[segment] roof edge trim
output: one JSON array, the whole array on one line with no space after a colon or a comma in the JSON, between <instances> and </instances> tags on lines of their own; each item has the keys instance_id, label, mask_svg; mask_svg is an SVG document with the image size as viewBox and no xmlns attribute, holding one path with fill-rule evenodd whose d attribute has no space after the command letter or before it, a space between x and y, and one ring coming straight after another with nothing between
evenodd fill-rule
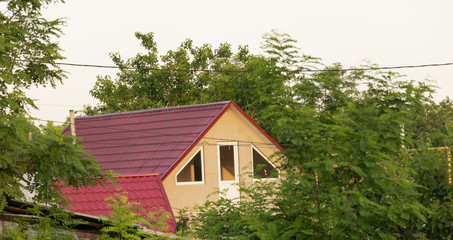
<instances>
[{"instance_id":1,"label":"roof edge trim","mask_svg":"<svg viewBox=\"0 0 453 240\"><path fill-rule=\"evenodd\" d=\"M230 108L233 102L234 101L227 101L225 102L219 102L222 103L229 103L224 106L224 107L217 115L214 119L202 132L192 143L189 148L185 150L185 151L171 167L164 173L162 177L163 182L166 178L182 160L200 141L206 134L214 125L226 111Z\"/></svg>"},{"instance_id":2,"label":"roof edge trim","mask_svg":"<svg viewBox=\"0 0 453 240\"><path fill-rule=\"evenodd\" d=\"M166 193L166 191L163 185L162 180L159 176L157 181L163 197L169 212L171 215L171 219L173 219L174 220L170 222L174 224L174 228L176 231L176 224L174 215L172 206L171 205L169 201L168 197Z\"/></svg>"},{"instance_id":3,"label":"roof edge trim","mask_svg":"<svg viewBox=\"0 0 453 240\"><path fill-rule=\"evenodd\" d=\"M280 150L280 151L284 151L284 149L269 135L252 119L235 103L231 101L231 105L234 106L237 111L245 118L259 131L272 143L276 146L276 148Z\"/></svg>"}]
</instances>

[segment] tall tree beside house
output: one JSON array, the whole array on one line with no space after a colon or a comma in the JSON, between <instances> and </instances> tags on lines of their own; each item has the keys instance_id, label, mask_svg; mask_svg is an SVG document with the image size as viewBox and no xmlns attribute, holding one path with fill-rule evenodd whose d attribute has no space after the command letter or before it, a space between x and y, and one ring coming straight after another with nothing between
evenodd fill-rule
<instances>
[{"instance_id":1,"label":"tall tree beside house","mask_svg":"<svg viewBox=\"0 0 453 240\"><path fill-rule=\"evenodd\" d=\"M168 51L165 55L159 56L153 33L144 34L136 33L136 37L141 41L141 45L145 48L146 53L138 54L134 57L124 61L117 53L111 54L112 61L121 69L118 75L114 80L111 76L99 76L95 85L90 92L92 96L100 101L99 105L85 108L86 115L162 107L232 100L237 104L259 124L265 128L269 125L261 110L270 105L284 106L288 101L288 77L283 74L284 67L278 66L279 59L251 54L246 46L240 46L237 52L233 52L231 45L227 43L220 44L219 48L213 48L209 43L196 47L191 39L185 41L175 50ZM163 72L155 69L165 69Z\"/></svg>"},{"instance_id":2,"label":"tall tree beside house","mask_svg":"<svg viewBox=\"0 0 453 240\"><path fill-rule=\"evenodd\" d=\"M295 108L288 106L280 111L271 133L285 146L282 169L283 176L278 184L270 189L268 185L254 186L255 190L245 189L245 193L252 201L241 201L239 205L234 204L229 208L225 209L219 206L226 203L210 202L200 209L201 213L194 221L195 236L205 238L224 236L252 239L344 239L411 239L421 237L425 231L420 230L426 223L430 211L420 200L421 189L410 173L414 170L405 162L414 155L407 149L415 145L412 133L406 130L404 136L402 126L411 122L411 113L417 108L419 103L426 103L428 99L425 85L399 80L396 73L374 71L370 72L359 71L355 72L329 71L306 76L304 80L312 83L305 85L316 87L318 93L313 99L317 104L300 103ZM341 69L340 64L326 69Z\"/></svg>"},{"instance_id":3,"label":"tall tree beside house","mask_svg":"<svg viewBox=\"0 0 453 240\"><path fill-rule=\"evenodd\" d=\"M319 59L301 54L289 35L272 32L264 36L263 49L265 55L252 55L243 47L234 54L227 43L212 51L210 44L195 48L188 39L178 49L158 58L156 45L151 34L136 34L149 53L124 61L114 54L112 59L121 69L119 77L112 81L108 76L99 78L91 94L101 101L101 105L85 110L88 114L197 103L225 100L233 100L284 147L282 171L284 175L276 185L266 182L242 189L250 201L233 202L225 199L208 203L200 209L201 213L194 220L194 236L203 238L231 237L241 239L406 239L448 237L452 229L450 225L451 201L451 186L445 183L445 158L434 152L419 154L409 150L445 143L451 135L450 121L451 103L448 99L439 104L432 103L432 86L422 82L404 81L398 73L379 71L376 65L366 66L376 70L364 71L342 71L341 63L323 67ZM216 72L155 71L148 68L209 69ZM326 71L308 73L304 70L320 68ZM427 111L422 115L417 115L421 110ZM183 91L187 91L187 95L181 98ZM125 99L115 103L117 97ZM169 96L177 96L171 102ZM440 119L436 124L431 119Z\"/></svg>"},{"instance_id":4,"label":"tall tree beside house","mask_svg":"<svg viewBox=\"0 0 453 240\"><path fill-rule=\"evenodd\" d=\"M84 153L82 145L72 144L73 138L49 130L44 132L33 124L27 113L27 108L32 107L36 108L32 100L25 95L25 90L33 85L55 87L65 76L63 71L56 65L56 61L62 59L59 46L52 39L59 36L62 20L48 20L42 17L41 12L42 8L51 3L60 2L51 0L8 0L0 12L0 136L1 140L0 145L0 197L3 208L6 197L24 199L24 190L34 193L34 200L41 202L53 202L61 198L58 189L63 186L72 186L76 187L96 184L103 175L99 172L100 168L93 158Z\"/></svg>"},{"instance_id":5,"label":"tall tree beside house","mask_svg":"<svg viewBox=\"0 0 453 240\"><path fill-rule=\"evenodd\" d=\"M293 102L285 106L271 106L265 109L275 120L270 132L284 147L282 171L284 175L276 186L260 185L243 189L250 201L242 201L238 204L229 202L223 199L217 202L207 202L193 222L193 230L196 237L209 238L228 237L250 239L403 239L414 239L426 237L430 239L451 238L452 186L448 184L447 159L444 151L413 151L421 147L425 148L448 139L449 114L448 99L437 105L432 102L432 88L427 84L401 80L400 75L392 72L368 71L341 72L341 65L335 64L324 71L308 75L295 74L295 80L291 90ZM423 106L434 106L428 114L442 120L434 126L429 135L432 140L427 145L420 137L420 130L428 130L415 116Z\"/></svg>"},{"instance_id":6,"label":"tall tree beside house","mask_svg":"<svg viewBox=\"0 0 453 240\"><path fill-rule=\"evenodd\" d=\"M240 70L243 65L242 61L248 57L248 50L242 47L237 55L233 55L230 44L221 44L218 49L213 49L211 45L205 44L199 47L194 46L192 40L188 39L182 43L177 49L168 51L166 55L159 56L153 33L143 34L138 32L134 35L139 39L146 52L124 61L118 53L111 53L111 59L120 69L117 78L112 80L110 76L98 77L95 87L89 92L102 103L96 107L87 109L87 114L125 111L191 104L201 102L202 93L214 76L209 72L197 70ZM158 71L154 69L168 69L164 71Z\"/></svg>"}]
</instances>

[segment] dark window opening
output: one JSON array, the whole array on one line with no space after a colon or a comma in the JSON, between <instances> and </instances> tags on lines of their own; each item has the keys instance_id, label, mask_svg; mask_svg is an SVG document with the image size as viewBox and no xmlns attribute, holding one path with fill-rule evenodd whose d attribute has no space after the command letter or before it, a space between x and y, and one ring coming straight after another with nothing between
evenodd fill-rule
<instances>
[{"instance_id":1,"label":"dark window opening","mask_svg":"<svg viewBox=\"0 0 453 240\"><path fill-rule=\"evenodd\" d=\"M276 178L277 176L277 172L274 166L273 166L256 150L252 148L253 154L253 164L254 174L255 178Z\"/></svg>"},{"instance_id":2,"label":"dark window opening","mask_svg":"<svg viewBox=\"0 0 453 240\"><path fill-rule=\"evenodd\" d=\"M232 145L226 145L224 146L219 146L220 163L221 171L221 180L224 181L235 180L235 165L234 160L235 162L234 155L234 146Z\"/></svg>"},{"instance_id":3,"label":"dark window opening","mask_svg":"<svg viewBox=\"0 0 453 240\"><path fill-rule=\"evenodd\" d=\"M177 182L199 182L203 181L202 176L202 166L201 155L201 151L198 152L198 153L194 155L194 156L184 168L178 173L177 178Z\"/></svg>"}]
</instances>

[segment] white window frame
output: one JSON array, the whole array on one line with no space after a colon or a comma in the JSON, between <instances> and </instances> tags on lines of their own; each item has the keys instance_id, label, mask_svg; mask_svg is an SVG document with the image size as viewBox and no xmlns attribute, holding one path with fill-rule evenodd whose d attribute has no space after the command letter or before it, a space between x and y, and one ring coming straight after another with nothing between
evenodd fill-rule
<instances>
[{"instance_id":1,"label":"white window frame","mask_svg":"<svg viewBox=\"0 0 453 240\"><path fill-rule=\"evenodd\" d=\"M205 184L205 179L204 160L204 156L203 146L201 146L199 150L194 153L185 164L181 168L175 175L175 181L176 185L196 185ZM201 167L202 181L184 182L178 182L178 180L177 178L179 174L191 161L194 157L196 154L200 153L201 161Z\"/></svg>"},{"instance_id":2,"label":"white window frame","mask_svg":"<svg viewBox=\"0 0 453 240\"><path fill-rule=\"evenodd\" d=\"M240 174L239 173L239 166L238 143L236 142L218 142L217 145L217 149L218 169L218 178L219 182L232 183L238 183ZM227 146L229 145L233 146L234 152L234 161L235 167L234 165L235 173L235 180L221 180L221 171L220 152L220 146Z\"/></svg>"},{"instance_id":3,"label":"white window frame","mask_svg":"<svg viewBox=\"0 0 453 240\"><path fill-rule=\"evenodd\" d=\"M239 171L240 167L238 142L217 142L217 153L218 175L219 198L224 198L233 200L234 203L240 200L240 188L239 190L240 175ZM234 152L234 158L235 180L221 180L222 176L221 169L220 146L227 146L229 145L233 146Z\"/></svg>"},{"instance_id":4,"label":"white window frame","mask_svg":"<svg viewBox=\"0 0 453 240\"><path fill-rule=\"evenodd\" d=\"M275 164L270 161L269 160L259 149L252 144L251 145L251 150L252 168L252 176L254 181L264 181L275 180L279 178L280 178L280 172L277 168ZM253 154L253 150L257 151L270 165L274 167L275 170L277 170L278 175L277 177L259 178L255 178L254 160Z\"/></svg>"}]
</instances>

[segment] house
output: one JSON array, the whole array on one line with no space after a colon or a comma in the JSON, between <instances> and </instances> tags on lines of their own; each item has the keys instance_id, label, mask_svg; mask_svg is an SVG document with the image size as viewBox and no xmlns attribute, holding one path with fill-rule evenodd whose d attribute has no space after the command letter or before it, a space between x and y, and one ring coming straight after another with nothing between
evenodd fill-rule
<instances>
[{"instance_id":1,"label":"house","mask_svg":"<svg viewBox=\"0 0 453 240\"><path fill-rule=\"evenodd\" d=\"M86 151L97 158L99 164L106 170L110 170L127 178L144 178L152 174L156 181L160 181L163 188L161 194L166 195L172 211L203 204L207 199L216 200L220 197L235 199L241 198L237 183L251 183L258 180L251 175L257 176L261 179L274 177L275 164L271 157L274 153L283 149L243 111L232 101L213 103L174 107L88 116L79 117L75 118L76 135L81 138ZM69 125L62 133L71 134ZM77 192L68 193L74 197ZM139 202L145 198L140 196Z\"/></svg>"}]
</instances>

